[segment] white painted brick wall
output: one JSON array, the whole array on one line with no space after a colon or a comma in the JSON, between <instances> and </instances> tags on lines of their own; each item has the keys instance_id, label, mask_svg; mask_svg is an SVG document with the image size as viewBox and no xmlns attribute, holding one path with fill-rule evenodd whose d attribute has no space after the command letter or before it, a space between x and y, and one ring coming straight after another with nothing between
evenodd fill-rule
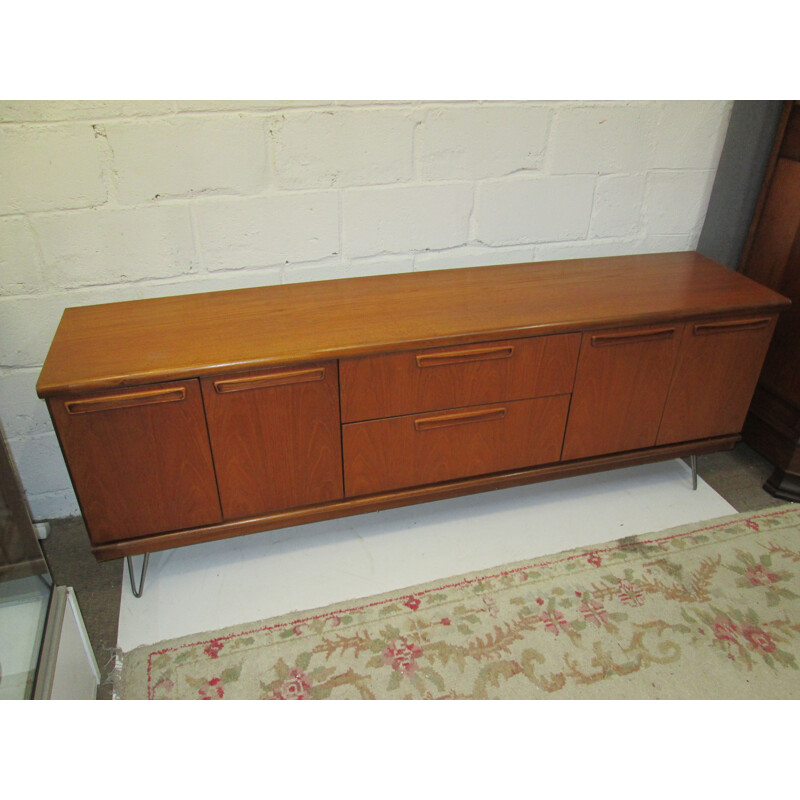
<instances>
[{"instance_id":1,"label":"white painted brick wall","mask_svg":"<svg viewBox=\"0 0 800 800\"><path fill-rule=\"evenodd\" d=\"M414 121L410 111L391 109L347 109L317 111L288 112L274 118L270 126L270 138L274 156L275 181L278 187L288 189L318 189L322 187L338 187L389 184L409 181L414 173L412 156Z\"/></svg>"},{"instance_id":2,"label":"white painted brick wall","mask_svg":"<svg viewBox=\"0 0 800 800\"><path fill-rule=\"evenodd\" d=\"M418 127L416 139L416 157L419 167L419 175L422 180L475 180L511 175L517 172L537 169L541 162L552 117L552 110L548 107L517 104L508 106L501 105L478 107L439 107L426 111Z\"/></svg>"},{"instance_id":3,"label":"white painted brick wall","mask_svg":"<svg viewBox=\"0 0 800 800\"><path fill-rule=\"evenodd\" d=\"M40 245L46 273L54 288L69 288L86 285L123 283L149 278L169 277L188 272L197 264L189 207L185 204L164 204L129 208L97 208L39 216L32 219L31 224Z\"/></svg>"},{"instance_id":4,"label":"white painted brick wall","mask_svg":"<svg viewBox=\"0 0 800 800\"><path fill-rule=\"evenodd\" d=\"M515 244L582 239L586 237L591 216L593 196L596 182L592 176L577 175L573 176L554 176L518 177L484 182L477 187L475 238L485 244Z\"/></svg>"},{"instance_id":5,"label":"white painted brick wall","mask_svg":"<svg viewBox=\"0 0 800 800\"><path fill-rule=\"evenodd\" d=\"M77 514L76 503L44 404L35 397L34 384L63 310L66 306L339 277L577 257L694 249L699 237L732 104L728 102L475 102L175 101L0 101L0 418L36 519Z\"/></svg>"},{"instance_id":6,"label":"white painted brick wall","mask_svg":"<svg viewBox=\"0 0 800 800\"><path fill-rule=\"evenodd\" d=\"M196 220L198 246L204 263L209 270L250 268L311 261L331 257L339 252L339 211L338 196L334 191L278 194L248 198L209 198L195 203L193 207Z\"/></svg>"},{"instance_id":7,"label":"white painted brick wall","mask_svg":"<svg viewBox=\"0 0 800 800\"><path fill-rule=\"evenodd\" d=\"M247 195L259 192L265 184L266 172L265 126L263 119L254 116L232 115L206 117L194 115L190 116L113 123L96 127L106 137L111 151L116 189L120 203L133 204L163 198L206 193Z\"/></svg>"},{"instance_id":8,"label":"white painted brick wall","mask_svg":"<svg viewBox=\"0 0 800 800\"><path fill-rule=\"evenodd\" d=\"M95 146L93 130L89 125L44 127L22 126L0 126L0 214L20 213L69 208L80 208L103 204L107 198L107 188L103 185L99 153Z\"/></svg>"},{"instance_id":9,"label":"white painted brick wall","mask_svg":"<svg viewBox=\"0 0 800 800\"><path fill-rule=\"evenodd\" d=\"M421 251L454 247L466 244L469 236L469 223L473 202L473 189L470 183L449 183L418 186L398 186L350 190L344 193L343 206L343 243L345 256L353 258L406 251Z\"/></svg>"}]
</instances>

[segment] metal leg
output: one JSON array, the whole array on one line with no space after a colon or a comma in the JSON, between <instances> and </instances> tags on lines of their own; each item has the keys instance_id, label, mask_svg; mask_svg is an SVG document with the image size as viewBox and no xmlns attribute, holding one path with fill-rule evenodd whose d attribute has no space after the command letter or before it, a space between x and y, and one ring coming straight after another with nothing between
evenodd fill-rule
<instances>
[{"instance_id":1,"label":"metal leg","mask_svg":"<svg viewBox=\"0 0 800 800\"><path fill-rule=\"evenodd\" d=\"M693 490L697 490L697 455L690 455L690 464L692 471L692 486Z\"/></svg>"},{"instance_id":2,"label":"metal leg","mask_svg":"<svg viewBox=\"0 0 800 800\"><path fill-rule=\"evenodd\" d=\"M134 597L139 598L142 596L143 588L150 554L146 553L144 556L138 590L135 584L133 572L132 556L126 556L131 588Z\"/></svg>"}]
</instances>

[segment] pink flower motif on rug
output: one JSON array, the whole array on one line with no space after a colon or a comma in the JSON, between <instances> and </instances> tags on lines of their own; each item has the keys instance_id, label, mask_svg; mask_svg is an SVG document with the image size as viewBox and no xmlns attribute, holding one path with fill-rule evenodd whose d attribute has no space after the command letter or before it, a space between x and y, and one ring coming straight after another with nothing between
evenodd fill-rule
<instances>
[{"instance_id":1,"label":"pink flower motif on rug","mask_svg":"<svg viewBox=\"0 0 800 800\"><path fill-rule=\"evenodd\" d=\"M761 565L754 565L747 568L745 575L752 585L769 585L779 581L780 577L774 573L768 571Z\"/></svg>"},{"instance_id":2,"label":"pink flower motif on rug","mask_svg":"<svg viewBox=\"0 0 800 800\"><path fill-rule=\"evenodd\" d=\"M221 678L217 677L207 680L207 683L199 687L198 692L202 700L222 699L224 695L224 690L221 684Z\"/></svg>"},{"instance_id":3,"label":"pink flower motif on rug","mask_svg":"<svg viewBox=\"0 0 800 800\"><path fill-rule=\"evenodd\" d=\"M204 650L204 651L210 658L215 659L218 657L219 651L225 646L219 639L211 641Z\"/></svg>"},{"instance_id":4,"label":"pink flower motif on rug","mask_svg":"<svg viewBox=\"0 0 800 800\"><path fill-rule=\"evenodd\" d=\"M420 607L421 602L418 598L414 597L409 597L404 603L404 605L413 611L415 611Z\"/></svg>"},{"instance_id":5,"label":"pink flower motif on rug","mask_svg":"<svg viewBox=\"0 0 800 800\"><path fill-rule=\"evenodd\" d=\"M642 591L629 581L621 580L618 587L617 595L623 604L634 606L640 606L644 604L644 596Z\"/></svg>"},{"instance_id":6,"label":"pink flower motif on rug","mask_svg":"<svg viewBox=\"0 0 800 800\"><path fill-rule=\"evenodd\" d=\"M540 621L544 623L545 629L558 636L559 632L559 628L566 631L569 627L569 623L561 612L555 610L551 613L544 612L540 617Z\"/></svg>"},{"instance_id":7,"label":"pink flower motif on rug","mask_svg":"<svg viewBox=\"0 0 800 800\"><path fill-rule=\"evenodd\" d=\"M581 604L579 610L583 615L585 620L594 624L598 627L609 621L608 614L601 601L589 601Z\"/></svg>"},{"instance_id":8,"label":"pink flower motif on rug","mask_svg":"<svg viewBox=\"0 0 800 800\"><path fill-rule=\"evenodd\" d=\"M597 567L601 566L602 560L600 556L597 552L593 552L588 556L587 561L594 566Z\"/></svg>"},{"instance_id":9,"label":"pink flower motif on rug","mask_svg":"<svg viewBox=\"0 0 800 800\"><path fill-rule=\"evenodd\" d=\"M720 616L716 618L714 625L714 634L718 639L723 641L738 642L738 626L731 620L727 617Z\"/></svg>"},{"instance_id":10,"label":"pink flower motif on rug","mask_svg":"<svg viewBox=\"0 0 800 800\"><path fill-rule=\"evenodd\" d=\"M771 653L775 651L777 647L775 643L767 633L758 627L752 626L746 626L742 631L743 636L750 642L754 649L759 650L765 653Z\"/></svg>"},{"instance_id":11,"label":"pink flower motif on rug","mask_svg":"<svg viewBox=\"0 0 800 800\"><path fill-rule=\"evenodd\" d=\"M385 664L390 666L399 673L412 679L418 668L417 659L422 655L422 651L420 647L413 642L409 642L405 637L399 640L395 639L390 642L388 646L383 652L382 657Z\"/></svg>"},{"instance_id":12,"label":"pink flower motif on rug","mask_svg":"<svg viewBox=\"0 0 800 800\"><path fill-rule=\"evenodd\" d=\"M273 699L280 700L300 700L307 699L311 688L311 683L307 676L300 670L296 668L292 668L287 677L280 686L273 694Z\"/></svg>"}]
</instances>

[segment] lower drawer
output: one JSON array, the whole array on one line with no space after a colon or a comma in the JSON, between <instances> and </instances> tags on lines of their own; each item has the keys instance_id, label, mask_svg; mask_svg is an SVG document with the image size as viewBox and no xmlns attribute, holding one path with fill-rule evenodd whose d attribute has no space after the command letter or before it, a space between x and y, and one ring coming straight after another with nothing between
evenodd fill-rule
<instances>
[{"instance_id":1,"label":"lower drawer","mask_svg":"<svg viewBox=\"0 0 800 800\"><path fill-rule=\"evenodd\" d=\"M554 396L347 424L343 426L343 452L346 496L356 496L445 481L470 476L499 472L559 461L570 395Z\"/></svg>"}]
</instances>

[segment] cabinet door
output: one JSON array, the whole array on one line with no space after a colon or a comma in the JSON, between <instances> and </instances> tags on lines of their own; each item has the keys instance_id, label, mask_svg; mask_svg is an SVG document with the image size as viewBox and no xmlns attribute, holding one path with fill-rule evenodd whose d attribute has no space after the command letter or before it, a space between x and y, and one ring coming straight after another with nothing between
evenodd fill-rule
<instances>
[{"instance_id":1,"label":"cabinet door","mask_svg":"<svg viewBox=\"0 0 800 800\"><path fill-rule=\"evenodd\" d=\"M337 365L336 361L257 371L203 379L202 386L224 519L234 519L255 516L277 510L314 504L341 498L343 494Z\"/></svg>"},{"instance_id":2,"label":"cabinet door","mask_svg":"<svg viewBox=\"0 0 800 800\"><path fill-rule=\"evenodd\" d=\"M216 523L221 517L199 385L196 379L85 395L49 399L49 407L91 539L96 544Z\"/></svg>"},{"instance_id":3,"label":"cabinet door","mask_svg":"<svg viewBox=\"0 0 800 800\"><path fill-rule=\"evenodd\" d=\"M775 317L752 318L719 320L691 323L686 326L675 375L668 397L658 436L658 445L737 433L741 431L775 324Z\"/></svg>"},{"instance_id":4,"label":"cabinet door","mask_svg":"<svg viewBox=\"0 0 800 800\"><path fill-rule=\"evenodd\" d=\"M613 330L584 334L581 349L562 456L563 461L654 446L675 363L683 325L660 325L639 328Z\"/></svg>"}]
</instances>

